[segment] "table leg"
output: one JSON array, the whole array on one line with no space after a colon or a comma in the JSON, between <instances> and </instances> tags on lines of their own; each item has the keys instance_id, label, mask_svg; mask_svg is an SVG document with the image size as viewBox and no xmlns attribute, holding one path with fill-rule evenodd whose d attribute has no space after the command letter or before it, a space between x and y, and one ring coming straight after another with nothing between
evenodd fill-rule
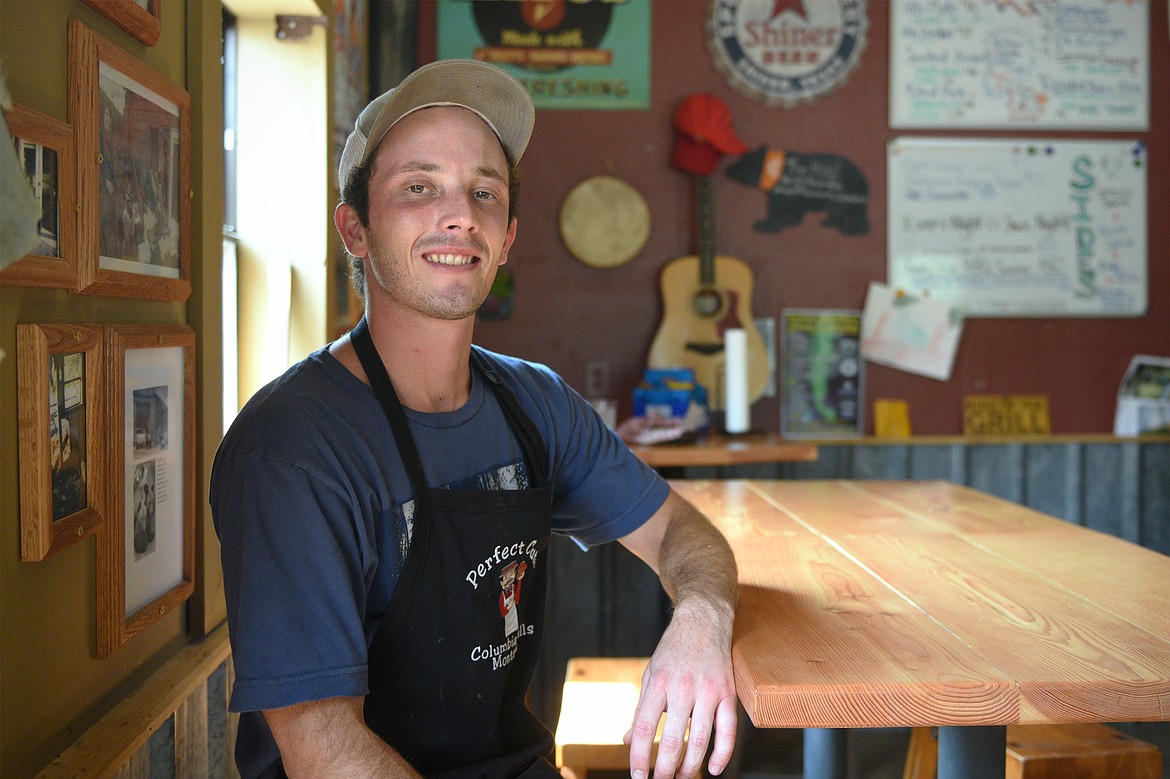
<instances>
[{"instance_id":1,"label":"table leg","mask_svg":"<svg viewBox=\"0 0 1170 779\"><path fill-rule=\"evenodd\" d=\"M804 779L847 779L847 759L848 729L806 728L803 732L803 771Z\"/></svg>"},{"instance_id":2,"label":"table leg","mask_svg":"<svg viewBox=\"0 0 1170 779\"><path fill-rule=\"evenodd\" d=\"M946 726L938 728L938 779L1001 779L1005 776L1006 744L1006 726L969 727Z\"/></svg>"}]
</instances>

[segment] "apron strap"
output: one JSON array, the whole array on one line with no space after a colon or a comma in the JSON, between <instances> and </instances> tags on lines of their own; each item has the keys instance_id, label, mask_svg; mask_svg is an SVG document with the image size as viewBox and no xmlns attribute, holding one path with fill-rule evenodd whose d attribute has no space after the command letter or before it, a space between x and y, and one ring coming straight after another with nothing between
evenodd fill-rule
<instances>
[{"instance_id":1,"label":"apron strap","mask_svg":"<svg viewBox=\"0 0 1170 779\"><path fill-rule=\"evenodd\" d=\"M415 502L413 531L411 535L410 550L400 570L399 579L387 613L395 612L395 604L401 600L407 603L412 601L422 576L423 562L426 558L429 546L431 527L430 491L422 464L403 409L374 344L364 316L351 332L351 338L360 361L388 421L401 459L412 484ZM390 620L383 619L378 628L397 629L397 624L387 625ZM405 611L398 608L397 612L400 620Z\"/></svg>"},{"instance_id":2,"label":"apron strap","mask_svg":"<svg viewBox=\"0 0 1170 779\"><path fill-rule=\"evenodd\" d=\"M407 418L374 344L364 316L351 332L351 340L376 397L381 405L393 432L396 445L415 494L415 516L429 516L428 485L423 466L412 436L409 431Z\"/></svg>"},{"instance_id":3,"label":"apron strap","mask_svg":"<svg viewBox=\"0 0 1170 779\"><path fill-rule=\"evenodd\" d=\"M503 381L496 371L488 363L486 359L474 346L472 352L473 363L477 366L496 396L505 415L517 437L532 473L534 484L541 485L548 483L548 458L546 445L539 431L529 416L523 411L515 394Z\"/></svg>"}]
</instances>

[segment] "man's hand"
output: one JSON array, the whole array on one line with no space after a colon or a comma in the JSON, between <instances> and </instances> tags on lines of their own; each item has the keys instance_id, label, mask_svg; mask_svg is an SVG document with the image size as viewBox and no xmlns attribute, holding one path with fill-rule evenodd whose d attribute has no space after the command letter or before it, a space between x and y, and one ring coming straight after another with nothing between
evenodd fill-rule
<instances>
[{"instance_id":1,"label":"man's hand","mask_svg":"<svg viewBox=\"0 0 1170 779\"><path fill-rule=\"evenodd\" d=\"M719 775L731 759L736 733L737 703L730 654L732 629L737 598L737 573L734 558L725 540L713 526L682 498L672 492L661 508L640 528L620 541L656 570L676 610L646 669L634 721L626 740L630 745L631 777L642 779L649 776L651 751L660 719L665 715L654 772L656 779L697 777L709 745L714 744L708 770Z\"/></svg>"},{"instance_id":2,"label":"man's hand","mask_svg":"<svg viewBox=\"0 0 1170 779\"><path fill-rule=\"evenodd\" d=\"M709 746L714 743L708 770L713 774L720 774L730 761L735 742L737 722L737 702L727 639L713 634L710 616L677 610L650 661L643 677L642 689L631 730L626 739L630 745L631 777L642 779L648 776L652 747L660 719L665 712L654 777L694 777L698 775Z\"/></svg>"}]
</instances>

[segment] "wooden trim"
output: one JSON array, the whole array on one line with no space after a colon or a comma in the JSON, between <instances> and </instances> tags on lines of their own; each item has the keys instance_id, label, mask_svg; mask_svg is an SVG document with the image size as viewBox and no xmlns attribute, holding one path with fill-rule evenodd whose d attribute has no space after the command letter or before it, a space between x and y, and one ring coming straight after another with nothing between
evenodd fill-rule
<instances>
[{"instance_id":1,"label":"wooden trim","mask_svg":"<svg viewBox=\"0 0 1170 779\"><path fill-rule=\"evenodd\" d=\"M223 625L199 642L190 644L181 650L137 690L123 700L37 775L37 779L63 779L67 777L108 777L114 775L164 722L183 706L188 699L230 655L227 626Z\"/></svg>"},{"instance_id":2,"label":"wooden trim","mask_svg":"<svg viewBox=\"0 0 1170 779\"><path fill-rule=\"evenodd\" d=\"M147 46L155 46L161 34L161 0L148 0L147 7L143 8L131 0L82 0L88 5L96 10L123 30Z\"/></svg>"}]
</instances>

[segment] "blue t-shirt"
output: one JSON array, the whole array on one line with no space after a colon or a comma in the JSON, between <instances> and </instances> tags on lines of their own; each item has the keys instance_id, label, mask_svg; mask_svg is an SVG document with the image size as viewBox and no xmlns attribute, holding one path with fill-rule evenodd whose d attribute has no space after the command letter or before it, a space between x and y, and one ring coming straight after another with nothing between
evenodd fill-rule
<instances>
[{"instance_id":1,"label":"blue t-shirt","mask_svg":"<svg viewBox=\"0 0 1170 779\"><path fill-rule=\"evenodd\" d=\"M236 676L230 709L249 713L327 697L366 695L367 647L393 593L413 525L413 493L383 411L372 390L324 349L311 355L260 391L243 409L219 447L213 468L210 501L221 546L226 598ZM481 350L540 431L548 450L548 474L554 485L552 532L570 536L584 547L612 541L635 530L664 503L669 486L631 453L582 398L547 367ZM473 369L470 399L460 410L440 413L405 411L431 486L522 490L530 479L522 451L486 381Z\"/></svg>"}]
</instances>

